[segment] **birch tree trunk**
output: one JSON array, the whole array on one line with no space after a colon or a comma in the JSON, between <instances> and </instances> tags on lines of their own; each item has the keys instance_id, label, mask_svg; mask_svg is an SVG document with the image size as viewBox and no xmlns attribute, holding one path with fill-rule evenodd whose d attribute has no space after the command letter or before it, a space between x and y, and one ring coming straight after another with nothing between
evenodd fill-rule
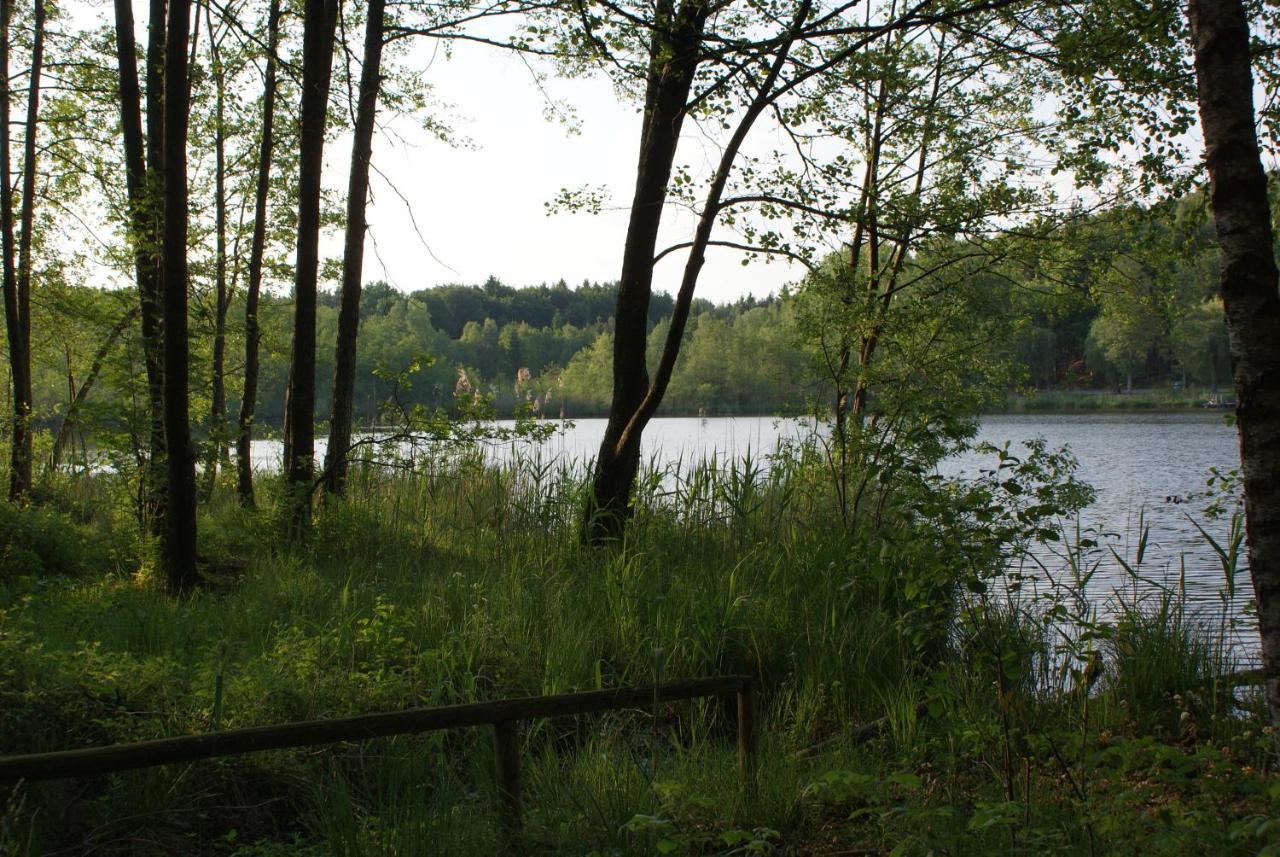
<instances>
[{"instance_id":1,"label":"birch tree trunk","mask_svg":"<svg viewBox=\"0 0 1280 857\"><path fill-rule=\"evenodd\" d=\"M1199 102L1215 227L1219 244L1221 292L1226 315L1237 400L1236 413L1245 496L1248 558L1257 604L1267 699L1272 721L1280 724L1280 339L1280 287L1274 255L1266 176L1261 160L1255 124L1247 15L1241 0L1189 0L1188 12L1193 38Z\"/></svg>"}]
</instances>

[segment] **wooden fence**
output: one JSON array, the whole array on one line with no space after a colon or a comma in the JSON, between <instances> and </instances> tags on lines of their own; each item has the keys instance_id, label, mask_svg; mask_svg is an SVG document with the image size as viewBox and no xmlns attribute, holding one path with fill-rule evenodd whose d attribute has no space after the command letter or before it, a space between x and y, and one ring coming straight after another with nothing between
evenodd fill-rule
<instances>
[{"instance_id":1,"label":"wooden fence","mask_svg":"<svg viewBox=\"0 0 1280 857\"><path fill-rule=\"evenodd\" d=\"M0 757L0 783L90 776L140 768L257 752L492 724L494 731L499 820L509 843L519 840L521 825L520 760L517 726L522 721L641 707L658 703L706 697L736 697L739 767L744 789L754 784L758 736L753 686L750 677L728 676L689 679L656 685L503 700L247 728L180 737L48 753Z\"/></svg>"}]
</instances>

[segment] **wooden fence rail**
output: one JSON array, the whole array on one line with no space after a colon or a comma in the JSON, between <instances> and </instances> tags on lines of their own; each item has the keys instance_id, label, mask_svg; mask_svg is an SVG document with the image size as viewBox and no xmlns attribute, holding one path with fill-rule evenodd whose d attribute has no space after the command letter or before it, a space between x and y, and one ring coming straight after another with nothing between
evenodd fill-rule
<instances>
[{"instance_id":1,"label":"wooden fence rail","mask_svg":"<svg viewBox=\"0 0 1280 857\"><path fill-rule=\"evenodd\" d=\"M483 725L494 725L499 820L508 838L518 838L521 824L520 765L517 724L522 721L642 707L656 703L708 697L737 697L739 769L745 788L754 784L757 744L755 701L751 679L742 675L688 679L656 685L493 701L255 727L133 743L46 753L0 757L0 783L88 776L224 756Z\"/></svg>"}]
</instances>

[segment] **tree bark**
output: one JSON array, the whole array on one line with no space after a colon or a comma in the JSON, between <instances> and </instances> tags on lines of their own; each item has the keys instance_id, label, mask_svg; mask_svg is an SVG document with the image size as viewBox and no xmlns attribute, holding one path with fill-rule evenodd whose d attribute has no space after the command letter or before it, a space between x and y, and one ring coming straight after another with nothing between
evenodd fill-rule
<instances>
[{"instance_id":1,"label":"tree bark","mask_svg":"<svg viewBox=\"0 0 1280 857\"><path fill-rule=\"evenodd\" d=\"M377 99L381 80L380 69L383 43L385 0L369 0L368 6L363 59L348 187L343 269L330 426L325 463L325 488L327 493L341 496L344 492L348 466L347 455L351 440L363 257L367 224L365 219Z\"/></svg>"},{"instance_id":2,"label":"tree bark","mask_svg":"<svg viewBox=\"0 0 1280 857\"><path fill-rule=\"evenodd\" d=\"M700 0L685 0L676 12L673 0L660 0L653 30L637 177L625 245L616 307L613 358L613 387L610 415L597 458L583 526L584 538L594 543L620 537L629 516L629 498L639 467L640 453L639 437L620 448L619 441L648 393L650 381L646 364L647 324L657 238L674 158L698 61L707 8Z\"/></svg>"},{"instance_id":3,"label":"tree bark","mask_svg":"<svg viewBox=\"0 0 1280 857\"><path fill-rule=\"evenodd\" d=\"M189 424L188 276L187 263L188 192L186 152L189 102L187 45L190 28L190 0L173 0L166 28L164 72L163 223L162 265L164 344L164 414L168 496L162 552L170 591L185 592L196 584L196 516L195 459Z\"/></svg>"},{"instance_id":4,"label":"tree bark","mask_svg":"<svg viewBox=\"0 0 1280 857\"><path fill-rule=\"evenodd\" d=\"M208 453L206 459L206 497L211 496L216 485L219 463L226 458L226 408L225 385L226 320L228 306L227 271L226 139L225 124L225 78L221 60L219 40L215 35L210 5L205 5L211 64L215 87L215 122L214 137L215 159L215 305L211 368L211 391Z\"/></svg>"},{"instance_id":5,"label":"tree bark","mask_svg":"<svg viewBox=\"0 0 1280 857\"><path fill-rule=\"evenodd\" d=\"M314 467L314 408L315 398L316 312L323 149L337 14L337 0L306 0L304 15L303 57L296 258L294 298L295 308L287 413L288 424L286 473L290 494L289 523L292 537L302 538L309 528Z\"/></svg>"},{"instance_id":6,"label":"tree bark","mask_svg":"<svg viewBox=\"0 0 1280 857\"><path fill-rule=\"evenodd\" d=\"M259 370L259 347L261 334L258 316L266 237L267 209L274 141L273 130L276 89L276 55L279 37L280 0L271 0L268 21L267 53L263 99L262 130L259 152L255 198L255 216L248 273L245 313L245 356L243 392L238 418L237 448L238 492L241 506L254 507L254 495L251 452Z\"/></svg>"},{"instance_id":7,"label":"tree bark","mask_svg":"<svg viewBox=\"0 0 1280 857\"><path fill-rule=\"evenodd\" d=\"M24 138L24 155L17 271L17 304L23 363L19 398L15 387L15 426L20 421L22 425L21 437L14 435L10 489L10 499L16 499L28 493L32 485L32 439L31 422L33 407L31 356L31 324L30 297L32 277L31 253L33 240L37 152L36 141L38 125L46 18L44 0L35 0L33 12L33 37Z\"/></svg>"},{"instance_id":8,"label":"tree bark","mask_svg":"<svg viewBox=\"0 0 1280 857\"><path fill-rule=\"evenodd\" d=\"M1280 724L1280 345L1275 336L1280 327L1280 281L1274 256L1266 176L1261 160L1255 126L1247 14L1240 0L1189 0L1188 13L1193 38L1199 104L1219 252L1221 291L1226 315L1237 400L1236 413L1244 488L1248 557L1257 605L1267 699L1272 721Z\"/></svg>"},{"instance_id":9,"label":"tree bark","mask_svg":"<svg viewBox=\"0 0 1280 857\"><path fill-rule=\"evenodd\" d=\"M9 190L12 186L12 164L10 147L11 121L10 117L11 99L9 53L12 0L0 0L0 190L0 248L7 341L9 357L12 413L10 439L11 444L9 494L10 500L19 499L26 491L21 474L21 451L26 444L27 423L24 415L28 404L24 399L25 377L29 372L29 356L23 349L22 321L17 287L13 199Z\"/></svg>"},{"instance_id":10,"label":"tree bark","mask_svg":"<svg viewBox=\"0 0 1280 857\"><path fill-rule=\"evenodd\" d=\"M33 37L24 138L24 157L19 234L16 240L12 199L12 162L10 146L11 124L11 99L9 55L12 2L4 0L0 14L0 74L3 78L0 88L0 186L4 191L4 199L0 201L0 251L4 254L2 275L12 391L12 415L9 498L16 501L28 495L32 486L32 447L31 428L32 404L30 293L36 171L36 139L43 57L45 11L42 0L34 3Z\"/></svg>"},{"instance_id":11,"label":"tree bark","mask_svg":"<svg viewBox=\"0 0 1280 857\"><path fill-rule=\"evenodd\" d=\"M146 131L144 135L140 105L141 95L137 69L132 0L115 0L117 52L129 214L140 309L140 330L143 347L150 421L148 462L140 492L140 515L153 534L163 536L166 500L163 363L160 256L162 193L161 179L162 143L164 29L167 12L166 0L150 0L146 68Z\"/></svg>"}]
</instances>

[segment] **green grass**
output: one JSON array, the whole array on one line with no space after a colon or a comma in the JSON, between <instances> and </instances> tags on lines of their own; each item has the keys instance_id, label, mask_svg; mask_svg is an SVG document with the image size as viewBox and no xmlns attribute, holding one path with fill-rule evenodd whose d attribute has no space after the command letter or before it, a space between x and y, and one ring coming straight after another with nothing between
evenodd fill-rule
<instances>
[{"instance_id":1,"label":"green grass","mask_svg":"<svg viewBox=\"0 0 1280 857\"><path fill-rule=\"evenodd\" d=\"M178 600L160 592L146 541L120 522L122 502L106 478L61 485L42 509L3 509L8 533L44 532L39 562L0 576L0 753L31 752L397 708L599 688L718 673L755 674L764 688L760 782L746 793L738 781L732 710L713 700L524 726L526 851L540 854L823 853L864 849L905 853L1124 853L1204 842L1225 853L1257 853L1248 818L1279 816L1267 738L1254 713L1216 704L1178 705L1214 671L1209 630L1185 620L1174 603L1133 606L1102 651L1107 675L1091 697L1050 679L1054 640L1034 608L982 612L958 590L923 589L956 617L942 626L920 605L921 587L961 559L931 525L903 512L873 532L841 526L819 470L794 459L768 473L754 461L695 463L676 478L645 478L626 546L586 548L576 538L582 485L567 468L525 462L498 470L466 456L402 476L355 471L347 501L319 506L311 543L300 551L281 548L267 479L260 513L238 510L226 485L201 512L201 552L213 566L247 558L247 570ZM398 854L492 854L499 851L490 734L476 729L214 761L0 792L0 853ZM1182 814L1166 826L1156 806Z\"/></svg>"},{"instance_id":2,"label":"green grass","mask_svg":"<svg viewBox=\"0 0 1280 857\"><path fill-rule=\"evenodd\" d=\"M1130 392L1116 392L1104 390L1055 390L1037 391L1029 394L1009 396L1000 410L1006 413L1028 413L1037 412L1058 413L1108 411L1201 411L1210 397L1209 389L1174 390L1170 388L1136 389ZM1234 399L1233 395L1229 391L1218 394L1225 399Z\"/></svg>"}]
</instances>

